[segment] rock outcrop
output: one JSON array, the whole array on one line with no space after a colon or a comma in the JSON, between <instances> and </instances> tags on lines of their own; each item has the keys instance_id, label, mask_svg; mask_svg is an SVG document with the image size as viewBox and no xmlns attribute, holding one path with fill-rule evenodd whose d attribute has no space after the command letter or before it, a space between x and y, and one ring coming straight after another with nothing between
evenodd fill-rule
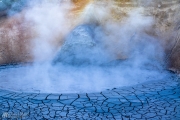
<instances>
[{"instance_id":1,"label":"rock outcrop","mask_svg":"<svg viewBox=\"0 0 180 120\"><path fill-rule=\"evenodd\" d=\"M98 44L98 42L95 37L94 33L97 26L93 24L86 24L78 26L68 34L65 40L65 42L61 47L54 60L53 59L53 63L59 63L75 65L100 64L105 63L103 62L107 61L107 57L104 53L103 51Z\"/></svg>"}]
</instances>

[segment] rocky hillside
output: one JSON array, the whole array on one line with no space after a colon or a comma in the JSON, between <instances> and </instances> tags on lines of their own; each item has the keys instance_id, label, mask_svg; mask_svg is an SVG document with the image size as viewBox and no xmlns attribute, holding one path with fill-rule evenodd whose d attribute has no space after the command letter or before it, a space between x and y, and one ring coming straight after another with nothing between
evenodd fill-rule
<instances>
[{"instance_id":1,"label":"rocky hillside","mask_svg":"<svg viewBox=\"0 0 180 120\"><path fill-rule=\"evenodd\" d=\"M69 25L71 29L77 25L84 23L93 22L103 26L105 22L116 22L122 24L127 22L127 18L129 17L129 13L133 12L136 8L141 8L141 14L144 16L148 16L152 17L155 22L149 28L145 30L146 33L160 40L163 47L164 47L166 55L164 61L166 62L168 69L175 71L180 71L180 11L180 0L150 0L152 1L146 0L114 0L113 2L109 0L102 1L96 0L72 0L74 5L71 9L68 18ZM24 15L26 11L23 9L27 4L26 0L21 0L17 1L11 0L5 1L7 0L3 0L0 3L0 17L1 15L0 30L7 32L1 34L0 49L1 50L0 57L0 63L5 63L29 61L31 59L29 51L31 48L29 42L34 34L33 30L29 27L28 22L21 24L22 20L24 19ZM12 32L17 30L11 28L17 28L18 32L14 33ZM16 36L8 36L4 34L10 34ZM12 48L11 44L16 44L16 46ZM98 11L98 8L102 8L102 11ZM19 12L18 16L14 15ZM2 16L8 16L9 16L5 18ZM9 37L14 38L10 40L10 39ZM8 52L2 52L6 50ZM60 39L59 35L57 38ZM16 50L19 51L21 52L16 52ZM17 39L16 41L12 40ZM61 39L63 38L61 35ZM22 51L26 51L25 53ZM17 54L21 53L21 55Z\"/></svg>"},{"instance_id":2,"label":"rocky hillside","mask_svg":"<svg viewBox=\"0 0 180 120\"><path fill-rule=\"evenodd\" d=\"M128 13L132 12L136 9L139 8L143 9L141 13L144 16L149 16L153 18L154 22L150 29L146 30L147 34L148 34L160 40L165 50L166 55L165 56L165 62L167 65L168 69L172 70L176 72L180 71L180 11L180 0L171 0L173 1L165 0L153 0L149 1L141 0L115 0L115 2L112 7L111 11L113 15L113 19L120 21L123 23L127 22L126 18L128 18Z\"/></svg>"},{"instance_id":3,"label":"rocky hillside","mask_svg":"<svg viewBox=\"0 0 180 120\"><path fill-rule=\"evenodd\" d=\"M162 0L158 2L160 3L159 4L155 4L155 6L151 6L146 8L145 11L145 15L149 15L154 17L155 21L153 32L153 35L158 37L158 38L162 40L163 45L165 49L166 55L166 62L169 69L177 72L180 71L180 12L179 14L180 8L180 1L178 0L169 1L167 0Z\"/></svg>"}]
</instances>

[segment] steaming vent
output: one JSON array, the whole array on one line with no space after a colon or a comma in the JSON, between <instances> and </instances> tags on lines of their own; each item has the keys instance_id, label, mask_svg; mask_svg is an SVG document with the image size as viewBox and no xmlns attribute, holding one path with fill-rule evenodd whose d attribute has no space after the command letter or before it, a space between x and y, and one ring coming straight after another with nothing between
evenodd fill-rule
<instances>
[{"instance_id":1,"label":"steaming vent","mask_svg":"<svg viewBox=\"0 0 180 120\"><path fill-rule=\"evenodd\" d=\"M128 86L142 83L148 81L170 79L171 75L167 70L167 66L166 61L167 53L171 53L168 58L175 61L179 56L179 52L175 52L179 47L179 20L174 21L170 25L172 16L175 15L176 10L179 6L174 3L166 2L157 7L156 1L147 2L126 0L118 2L89 0L74 0L70 1L58 0L50 1L52 0L34 0L30 2L14 2L7 7L3 7L7 1L3 0L4 2L0 4L0 9L3 4L2 15L5 11L7 16L0 23L0 37L0 64L6 64L0 66L0 88L18 91L57 93L97 92L116 87ZM174 35L175 28L177 33L175 41L169 42L169 37ZM6 63L22 63L30 63L13 66L7 65ZM173 67L180 66L179 61L175 62L171 62ZM28 7L22 8L26 3ZM173 23L178 23L178 25L173 26ZM166 16L166 10L170 12ZM168 9L169 5L173 6ZM161 17L166 19L162 20ZM171 49L174 44L173 50ZM17 7L19 5L23 6Z\"/></svg>"},{"instance_id":2,"label":"steaming vent","mask_svg":"<svg viewBox=\"0 0 180 120\"><path fill-rule=\"evenodd\" d=\"M97 41L95 31L97 27L97 26L93 24L86 24L78 26L66 37L65 42L61 48L53 61L53 63L60 63L72 65L94 65L102 64L106 62L108 62L108 55L106 55L104 51L99 47L101 47L98 43L98 39Z\"/></svg>"}]
</instances>

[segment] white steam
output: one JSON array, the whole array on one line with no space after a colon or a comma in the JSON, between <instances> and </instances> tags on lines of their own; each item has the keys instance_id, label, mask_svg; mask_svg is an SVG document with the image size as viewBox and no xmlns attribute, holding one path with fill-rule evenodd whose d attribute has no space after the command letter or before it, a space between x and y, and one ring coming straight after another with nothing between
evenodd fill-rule
<instances>
[{"instance_id":1,"label":"white steam","mask_svg":"<svg viewBox=\"0 0 180 120\"><path fill-rule=\"evenodd\" d=\"M30 9L26 11L26 19L34 24L34 29L38 36L32 40L34 47L32 50L36 61L41 61L41 63L36 63L32 66L28 65L15 68L9 68L0 70L1 88L6 89L13 89L18 91L20 90L34 92L38 90L42 92L51 92L55 93L62 92L90 92L99 91L116 87L133 85L151 80L160 80L167 77L163 69L163 62L164 52L157 40L151 36L147 35L144 31L149 28L150 28L153 23L153 18L141 15L142 9L134 10L130 12L126 22L120 23L111 21L110 7L97 7L92 4L85 9L85 11L79 19L75 27L73 19L68 16L72 4L59 3L51 1L52 2L41 2L40 4L34 5ZM80 65L65 64L61 61L57 61L57 64L52 65L52 61L56 55L62 54L61 43L68 41L82 42L82 41L67 37L74 33L73 32L77 26L90 25L92 24L96 26L91 30L92 34L86 34L87 30L84 36L91 36L87 38L97 43L95 45L102 53L101 55L97 54L87 54L81 51L85 50L88 46L82 49L77 53L73 51L74 49L67 49L83 57L91 59L93 57L100 61L100 64L86 64L82 66ZM84 40L83 37L84 32L78 31L78 38ZM78 48L82 45L78 43ZM95 8L94 12L91 10ZM69 55L66 57L73 57ZM99 54L99 51L95 52ZM106 62L102 61L106 59Z\"/></svg>"},{"instance_id":2,"label":"white steam","mask_svg":"<svg viewBox=\"0 0 180 120\"><path fill-rule=\"evenodd\" d=\"M35 61L42 61L49 58L49 59L53 57L54 53L55 50L61 45L63 37L65 36L70 29L71 25L67 15L70 7L71 7L71 4L69 2L63 3L59 1L43 1L43 2L35 4L36 5L33 4L31 8L26 11L25 17L27 21L31 21L33 23L34 31L36 32L37 36L37 37L32 40L34 46L33 52L35 59Z\"/></svg>"}]
</instances>

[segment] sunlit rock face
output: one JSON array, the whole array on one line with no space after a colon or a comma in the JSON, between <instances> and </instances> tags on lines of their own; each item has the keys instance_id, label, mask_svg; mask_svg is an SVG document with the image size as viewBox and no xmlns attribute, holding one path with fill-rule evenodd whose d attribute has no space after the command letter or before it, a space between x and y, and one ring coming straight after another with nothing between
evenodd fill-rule
<instances>
[{"instance_id":1,"label":"sunlit rock face","mask_svg":"<svg viewBox=\"0 0 180 120\"><path fill-rule=\"evenodd\" d=\"M178 30L177 31L175 35L174 42L175 40L173 47L170 52L169 55L170 60L169 64L170 70L171 70L180 74L180 29Z\"/></svg>"},{"instance_id":2,"label":"sunlit rock face","mask_svg":"<svg viewBox=\"0 0 180 120\"><path fill-rule=\"evenodd\" d=\"M68 3L61 3L62 0L55 2L51 2L50 0L44 1L39 0L29 1L30 3L27 2L27 0L19 0L15 1L11 0L4 0L0 2L0 59L0 64L22 63L31 62L37 62L37 55L43 61L48 59L52 57L57 51L62 44L65 36L78 24L76 20L79 16L75 13L84 9L89 2L89 0L84 0L83 6L80 1L73 1L71 5L66 1ZM71 16L72 14L76 14L76 16ZM46 47L48 46L52 47L49 49ZM50 56L47 55L49 51ZM35 54L39 52L41 54ZM40 55L45 55L43 57Z\"/></svg>"},{"instance_id":3,"label":"sunlit rock face","mask_svg":"<svg viewBox=\"0 0 180 120\"><path fill-rule=\"evenodd\" d=\"M155 7L147 7L145 10L145 15L147 15L147 14L154 17L154 26L151 28L153 28L149 34L148 32L148 34L158 37L158 38L161 42L164 49L165 50L166 58L165 62L167 63L167 68L176 72L178 72L180 69L180 59L179 55L180 55L179 49L180 43L180 39L179 28L178 28L180 24L180 13L179 15L180 7L180 1L178 0L174 0L170 1L166 0L162 0L158 2L154 1L152 2L157 3L157 6Z\"/></svg>"},{"instance_id":4,"label":"sunlit rock face","mask_svg":"<svg viewBox=\"0 0 180 120\"><path fill-rule=\"evenodd\" d=\"M15 16L12 18L6 19L2 19L0 23L0 64L19 63L29 62L32 61L32 54L31 52L32 46L31 42L34 35L34 31L31 29L30 25L27 25L30 23L24 22L24 17L22 16Z\"/></svg>"},{"instance_id":5,"label":"sunlit rock face","mask_svg":"<svg viewBox=\"0 0 180 120\"><path fill-rule=\"evenodd\" d=\"M108 60L107 58L108 58L107 56L101 47L98 43L98 41L96 38L95 31L97 27L96 25L92 24L85 24L83 25L78 26L73 30L72 30L65 40L65 42L63 45L60 49L53 62L54 63L59 63L75 65L79 65L96 64L101 64Z\"/></svg>"}]
</instances>

